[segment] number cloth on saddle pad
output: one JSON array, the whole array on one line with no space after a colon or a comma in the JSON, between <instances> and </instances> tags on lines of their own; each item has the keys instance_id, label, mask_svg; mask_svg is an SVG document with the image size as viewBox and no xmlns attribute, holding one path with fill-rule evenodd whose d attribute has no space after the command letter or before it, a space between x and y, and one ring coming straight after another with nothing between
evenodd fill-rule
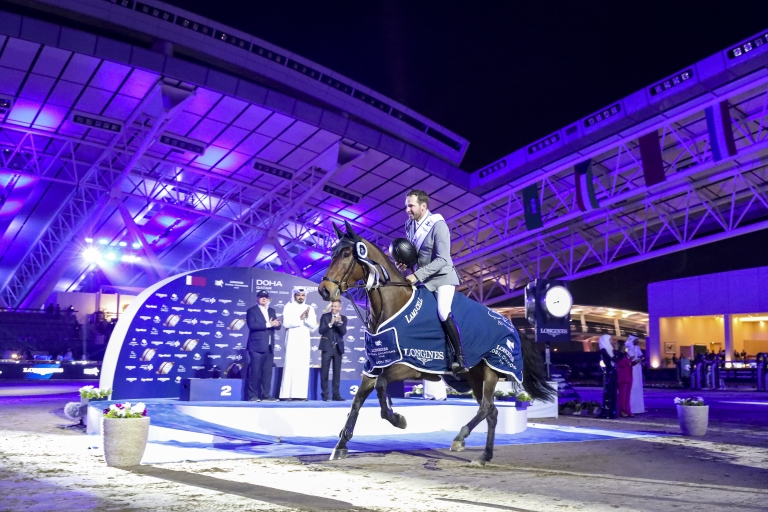
<instances>
[{"instance_id":1,"label":"number cloth on saddle pad","mask_svg":"<svg viewBox=\"0 0 768 512\"><path fill-rule=\"evenodd\" d=\"M377 369L384 368L396 363L405 364L427 373L450 373L450 356L447 351L446 340L437 311L437 303L434 295L423 286L416 287L410 301L396 314L381 325L376 334L365 331L365 348L367 359L363 373L374 378ZM452 312L461 335L466 365L471 368L483 360L493 369L513 377L521 384L523 364L520 339L510 320L457 292L452 301Z\"/></svg>"}]
</instances>

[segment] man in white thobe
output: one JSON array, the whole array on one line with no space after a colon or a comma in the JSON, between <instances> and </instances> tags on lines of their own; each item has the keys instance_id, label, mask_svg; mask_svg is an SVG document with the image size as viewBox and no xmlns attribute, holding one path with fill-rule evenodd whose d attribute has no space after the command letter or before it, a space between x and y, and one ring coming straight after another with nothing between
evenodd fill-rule
<instances>
[{"instance_id":1,"label":"man in white thobe","mask_svg":"<svg viewBox=\"0 0 768 512\"><path fill-rule=\"evenodd\" d=\"M285 305L283 313L283 327L286 331L285 348L285 356L282 381L279 398L285 400L307 400L308 395L310 356L311 348L310 333L318 328L318 324L315 311L310 305L306 304L306 289L302 287L293 287L293 298L291 302Z\"/></svg>"},{"instance_id":2,"label":"man in white thobe","mask_svg":"<svg viewBox=\"0 0 768 512\"><path fill-rule=\"evenodd\" d=\"M634 364L632 368L633 374L633 378L630 396L630 409L633 414L645 413L643 390L643 384L642 362L644 358L642 351L638 344L638 339L635 335L630 335L627 340L625 345L627 350L627 354L632 362L638 361L638 364Z\"/></svg>"}]
</instances>

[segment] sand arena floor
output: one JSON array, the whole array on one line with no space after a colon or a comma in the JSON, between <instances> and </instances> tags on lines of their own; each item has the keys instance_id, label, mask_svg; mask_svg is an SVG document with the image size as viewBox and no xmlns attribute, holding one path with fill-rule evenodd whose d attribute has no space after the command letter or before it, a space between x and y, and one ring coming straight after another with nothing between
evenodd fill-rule
<instances>
[{"instance_id":1,"label":"sand arena floor","mask_svg":"<svg viewBox=\"0 0 768 512\"><path fill-rule=\"evenodd\" d=\"M710 430L704 438L682 438L679 434L672 399L681 392L647 390L648 414L625 420L599 420L583 417L566 417L543 421L556 424L617 430L638 430L670 435L639 439L509 446L497 447L494 460L484 468L470 467L468 462L477 455L477 448L454 454L446 450L356 454L343 461L327 461L324 456L244 459L142 466L128 470L107 467L99 450L90 449L95 440L79 431L59 428L72 423L62 415L64 403L77 400L75 391L80 384L22 386L2 383L0 393L0 511L87 510L158 510L181 511L230 510L265 510L485 511L500 510L518 511L611 510L768 510L768 393L726 391L702 393L711 405ZM580 389L584 399L593 399L598 389Z\"/></svg>"}]
</instances>

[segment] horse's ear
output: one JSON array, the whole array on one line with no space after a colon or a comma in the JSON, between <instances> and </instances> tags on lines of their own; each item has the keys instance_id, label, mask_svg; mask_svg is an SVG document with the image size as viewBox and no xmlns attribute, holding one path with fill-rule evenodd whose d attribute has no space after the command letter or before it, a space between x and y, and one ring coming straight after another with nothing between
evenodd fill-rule
<instances>
[{"instance_id":1,"label":"horse's ear","mask_svg":"<svg viewBox=\"0 0 768 512\"><path fill-rule=\"evenodd\" d=\"M350 239L354 240L358 237L357 236L354 231L354 230L347 220L345 220L346 233L347 235Z\"/></svg>"},{"instance_id":2,"label":"horse's ear","mask_svg":"<svg viewBox=\"0 0 768 512\"><path fill-rule=\"evenodd\" d=\"M332 222L333 227L337 237L338 237L339 241L344 236L343 232L340 230L336 224Z\"/></svg>"}]
</instances>

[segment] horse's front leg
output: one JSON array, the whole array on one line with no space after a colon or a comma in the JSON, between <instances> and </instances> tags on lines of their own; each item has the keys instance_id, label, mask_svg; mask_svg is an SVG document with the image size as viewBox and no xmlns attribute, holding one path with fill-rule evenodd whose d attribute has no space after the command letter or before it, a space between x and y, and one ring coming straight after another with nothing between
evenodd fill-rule
<instances>
[{"instance_id":1,"label":"horse's front leg","mask_svg":"<svg viewBox=\"0 0 768 512\"><path fill-rule=\"evenodd\" d=\"M379 399L381 410L381 417L389 422L394 426L398 428L404 429L408 426L405 417L393 411L391 399L387 394L387 388L389 381L386 370L376 378L375 387Z\"/></svg>"},{"instance_id":2,"label":"horse's front leg","mask_svg":"<svg viewBox=\"0 0 768 512\"><path fill-rule=\"evenodd\" d=\"M330 460L334 460L346 458L348 453L347 442L352 439L354 429L360 409L365 401L373 390L376 379L363 375L361 383L352 402L350 411L344 427L339 435L339 440L330 457Z\"/></svg>"}]
</instances>

